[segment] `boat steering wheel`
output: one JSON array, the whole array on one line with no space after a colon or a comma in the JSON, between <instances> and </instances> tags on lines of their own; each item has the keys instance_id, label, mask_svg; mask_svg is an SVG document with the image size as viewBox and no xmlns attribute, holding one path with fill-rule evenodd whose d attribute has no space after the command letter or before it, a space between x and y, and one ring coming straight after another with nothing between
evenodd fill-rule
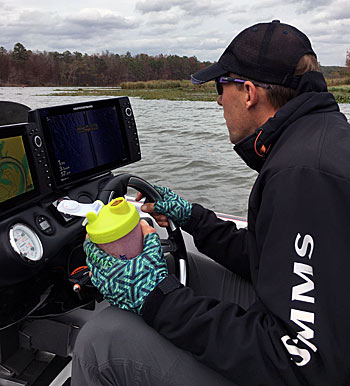
<instances>
[{"instance_id":1,"label":"boat steering wheel","mask_svg":"<svg viewBox=\"0 0 350 386\"><path fill-rule=\"evenodd\" d=\"M128 186L142 193L148 202L154 202L163 198L160 195L150 183L139 177L126 173L112 177L99 192L98 199L105 203L105 204L111 201L113 197L118 197L125 196ZM187 255L186 249L183 237L180 229L172 220L168 219L169 225L166 229L169 237L165 240L161 238L161 243L164 253L170 252L174 257L177 263L176 266L176 274L183 285L186 285L187 273L186 267Z\"/></svg>"}]
</instances>

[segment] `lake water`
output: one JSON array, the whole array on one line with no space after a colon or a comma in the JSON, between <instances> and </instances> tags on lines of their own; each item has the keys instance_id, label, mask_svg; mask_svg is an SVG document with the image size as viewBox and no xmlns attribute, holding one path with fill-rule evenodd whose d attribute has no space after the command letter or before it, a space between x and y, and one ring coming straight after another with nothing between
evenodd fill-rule
<instances>
[{"instance_id":1,"label":"lake water","mask_svg":"<svg viewBox=\"0 0 350 386\"><path fill-rule=\"evenodd\" d=\"M189 201L200 203L207 207L216 211L245 217L247 212L248 197L257 173L248 168L233 150L233 146L229 141L222 110L215 102L169 101L165 100L143 100L136 98L131 98L131 103L133 108L139 135L142 154L142 160L132 165L119 169L122 172L129 172L144 178L150 182L170 187ZM0 87L0 100L7 100L24 104L33 109L50 106L104 98L97 97L46 96L55 90L55 88L16 87L11 88ZM350 104L341 104L341 110L350 121Z\"/></svg>"}]
</instances>

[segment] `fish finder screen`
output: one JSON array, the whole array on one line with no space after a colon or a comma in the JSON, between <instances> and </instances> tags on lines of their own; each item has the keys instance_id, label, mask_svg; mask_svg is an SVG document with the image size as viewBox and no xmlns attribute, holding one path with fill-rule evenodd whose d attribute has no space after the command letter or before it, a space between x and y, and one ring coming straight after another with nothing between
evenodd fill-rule
<instances>
[{"instance_id":1,"label":"fish finder screen","mask_svg":"<svg viewBox=\"0 0 350 386\"><path fill-rule=\"evenodd\" d=\"M13 198L34 190L34 186L31 172L29 166L26 152L22 136L10 137L0 138L0 203L7 201Z\"/></svg>"},{"instance_id":2,"label":"fish finder screen","mask_svg":"<svg viewBox=\"0 0 350 386\"><path fill-rule=\"evenodd\" d=\"M127 154L122 132L119 125L118 118L115 106L100 108L96 108L89 110L71 112L58 115L50 115L45 117L47 129L50 137L48 143L51 164L56 177L56 181L62 184L93 173L106 168L110 165L121 164L127 160Z\"/></svg>"}]
</instances>

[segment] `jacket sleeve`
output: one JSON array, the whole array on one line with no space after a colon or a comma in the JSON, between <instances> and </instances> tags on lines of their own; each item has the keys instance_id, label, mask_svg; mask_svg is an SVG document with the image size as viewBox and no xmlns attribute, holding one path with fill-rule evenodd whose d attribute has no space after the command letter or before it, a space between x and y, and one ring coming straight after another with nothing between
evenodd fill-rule
<instances>
[{"instance_id":1,"label":"jacket sleeve","mask_svg":"<svg viewBox=\"0 0 350 386\"><path fill-rule=\"evenodd\" d=\"M311 169L300 170L296 168L284 171L270 178L263 193L263 198L256 221L256 249L258 256L254 284L259 300L245 312L236 304L206 297L195 296L190 288L179 288L167 294L159 294L156 289L146 300L143 317L154 328L178 346L191 352L198 360L214 369L241 386L282 385L294 386L298 385L319 386L347 384L343 357L347 349L344 342L350 342L350 336L345 317L339 317L339 305L349 304L347 297L349 287L343 268L348 260L349 238L344 232L345 225L349 223L350 201L346 195L348 182ZM346 306L346 310L340 309L347 315L350 307ZM328 264L330 255L335 264Z\"/></svg>"},{"instance_id":2,"label":"jacket sleeve","mask_svg":"<svg viewBox=\"0 0 350 386\"><path fill-rule=\"evenodd\" d=\"M196 246L199 251L211 258L231 271L250 281L251 277L247 247L247 242L249 235L247 229L238 229L234 222L219 219L214 212L204 208L198 204L193 204L192 213L190 220L183 229L192 235Z\"/></svg>"},{"instance_id":3,"label":"jacket sleeve","mask_svg":"<svg viewBox=\"0 0 350 386\"><path fill-rule=\"evenodd\" d=\"M248 385L253 386L299 386L300 384L294 372L288 355L282 347L280 337L284 328L279 325L278 318L274 318L265 308L261 302L257 302L246 312L235 304L228 302L223 302L213 298L199 296L195 296L190 288L184 286L164 295L157 288L147 297L143 310L142 316L146 322L177 346L192 353L197 360L218 372L240 386Z\"/></svg>"}]
</instances>

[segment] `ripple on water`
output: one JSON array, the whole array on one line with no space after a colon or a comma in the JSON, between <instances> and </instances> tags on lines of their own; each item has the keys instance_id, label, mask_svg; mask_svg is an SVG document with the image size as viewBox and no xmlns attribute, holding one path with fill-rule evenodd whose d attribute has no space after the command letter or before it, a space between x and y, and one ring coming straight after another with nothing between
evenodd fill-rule
<instances>
[{"instance_id":1,"label":"ripple on water","mask_svg":"<svg viewBox=\"0 0 350 386\"><path fill-rule=\"evenodd\" d=\"M151 182L170 187L190 201L200 203L207 207L223 213L229 213L239 216L246 216L249 194L257 174L246 166L233 150L229 141L222 110L215 102L205 102L153 100L146 101L136 98L131 98L135 118L138 129L142 155L142 160L134 164L118 169L116 173L127 172L138 175ZM55 88L15 88L0 88L1 100L8 100L24 104L34 109L49 106L107 98L108 97L84 97L48 96ZM340 109L350 120L350 104L341 104Z\"/></svg>"}]
</instances>

